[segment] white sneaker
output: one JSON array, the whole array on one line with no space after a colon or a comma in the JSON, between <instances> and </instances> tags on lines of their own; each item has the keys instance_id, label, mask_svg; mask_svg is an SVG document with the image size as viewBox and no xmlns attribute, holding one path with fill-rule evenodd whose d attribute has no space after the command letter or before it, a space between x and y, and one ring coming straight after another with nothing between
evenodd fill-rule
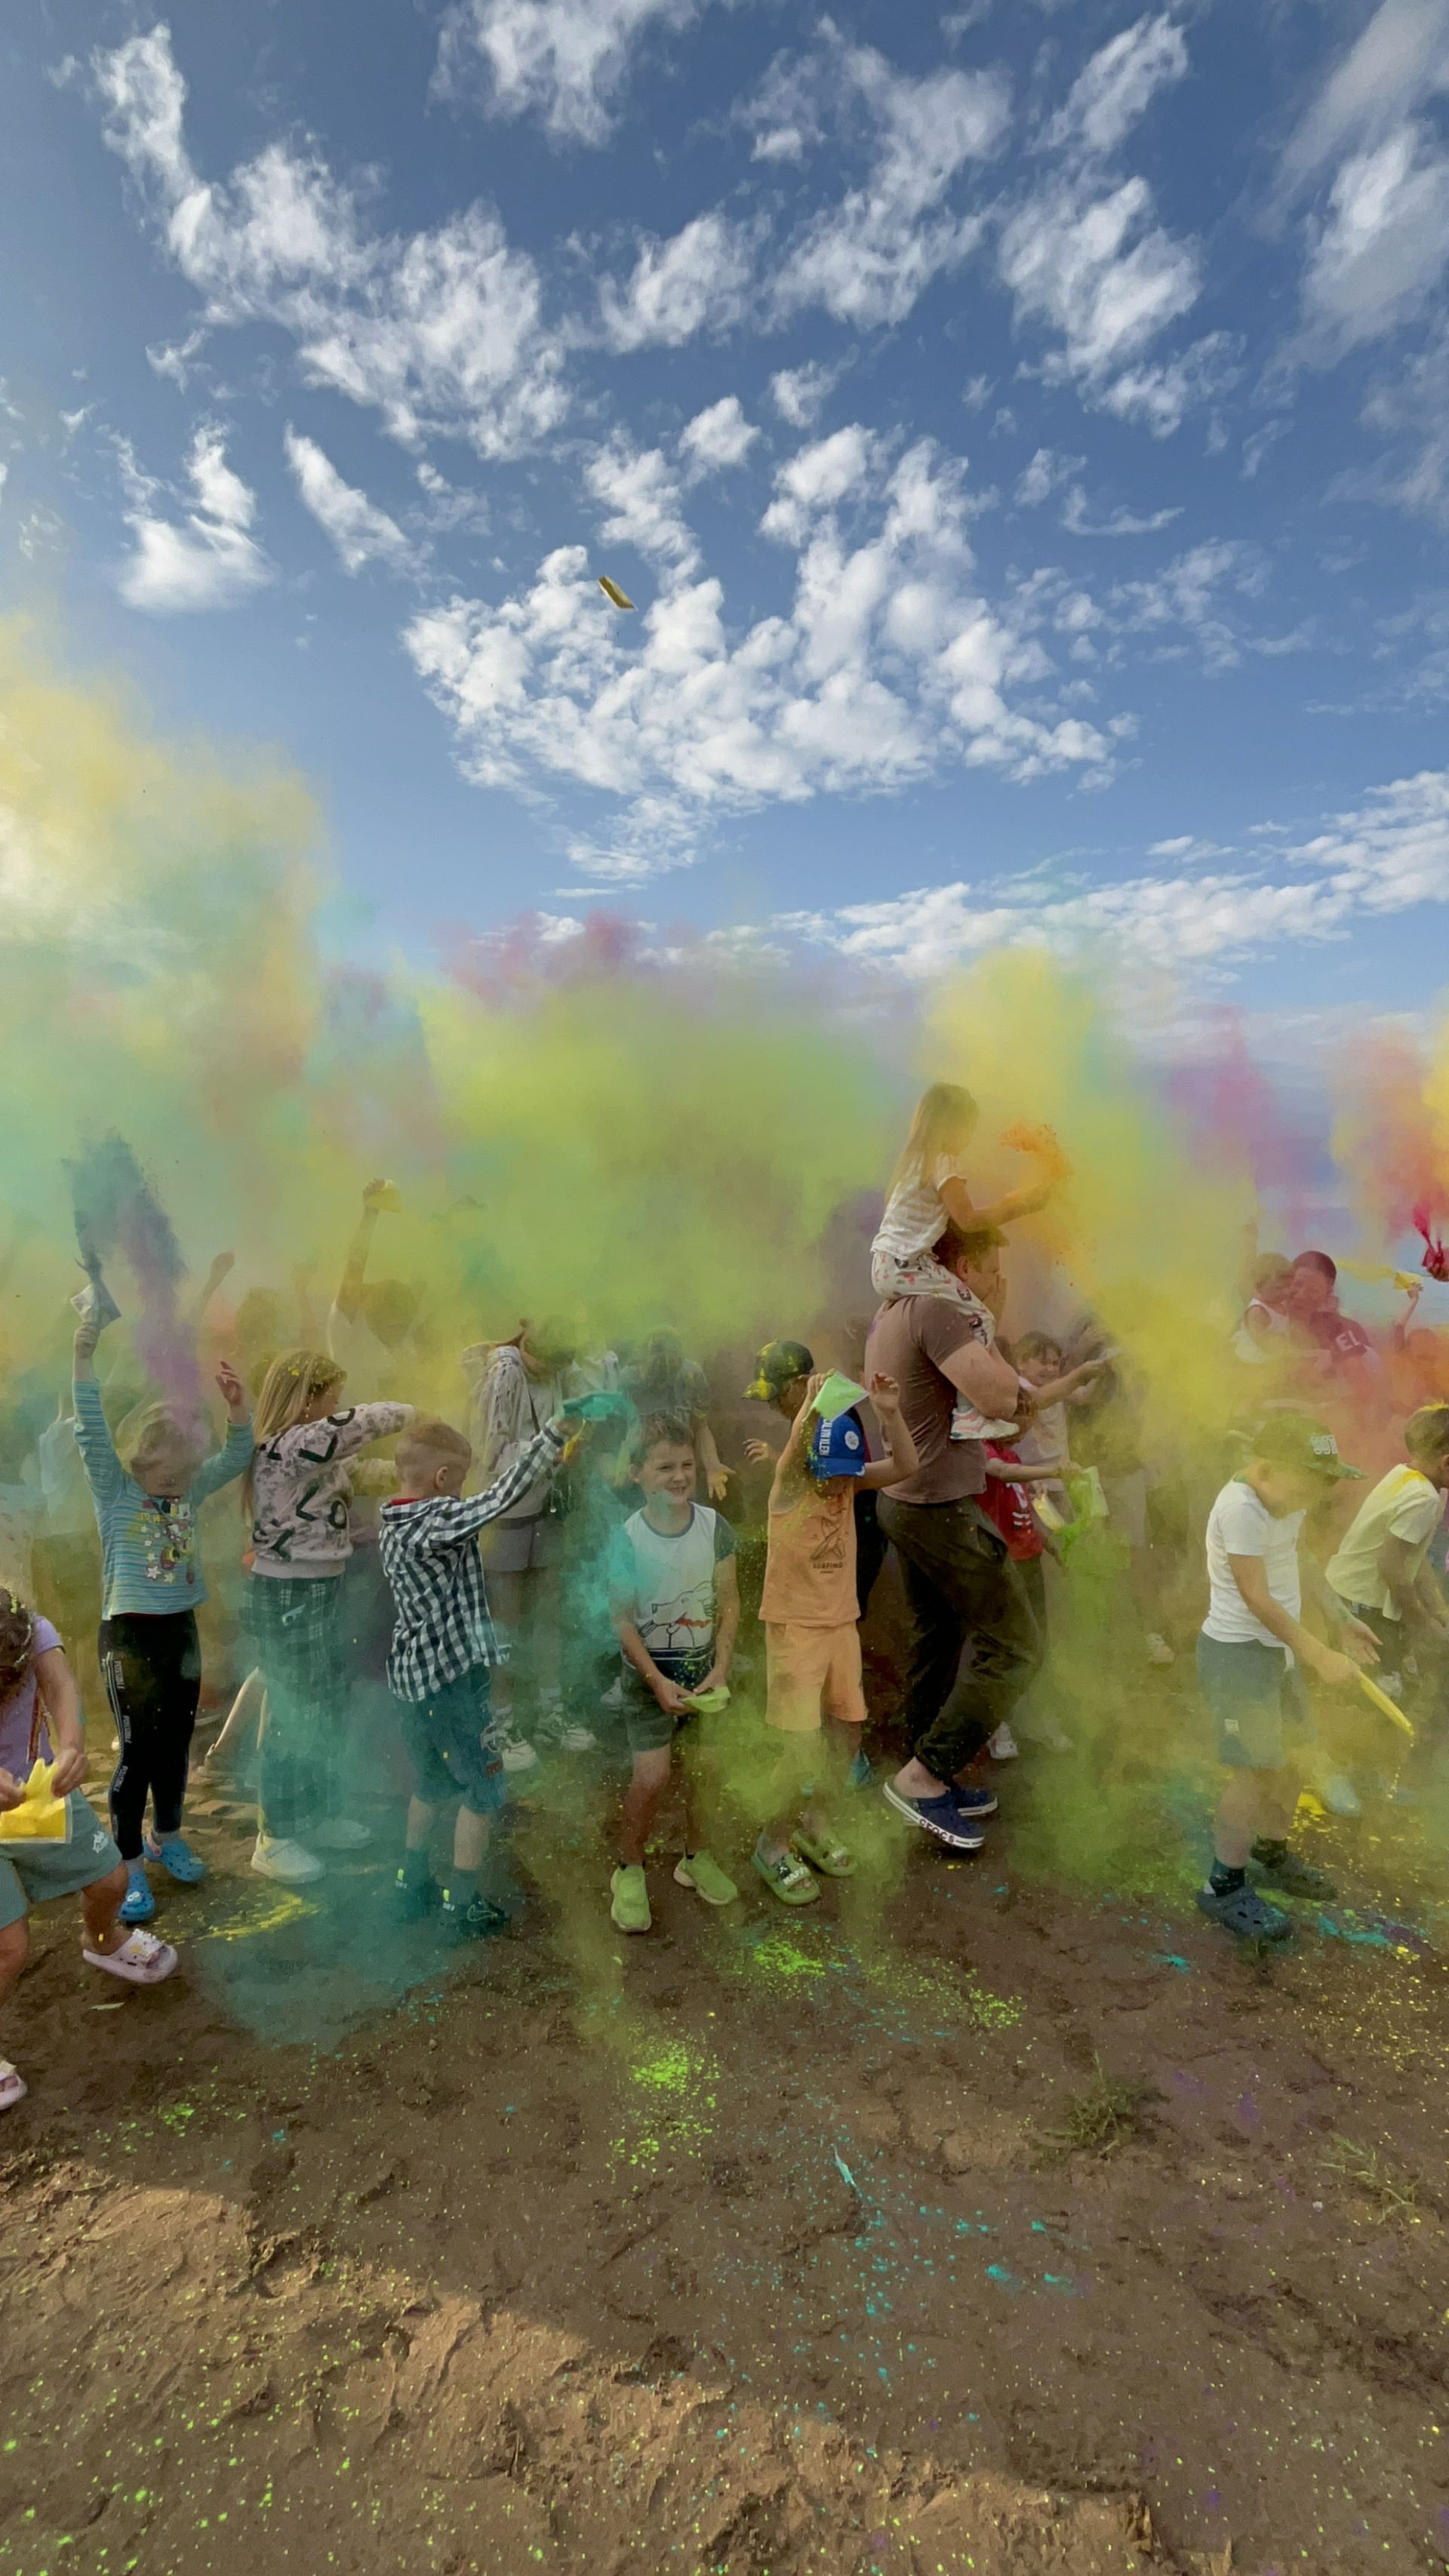
<instances>
[{"instance_id":1,"label":"white sneaker","mask_svg":"<svg viewBox=\"0 0 1449 2576\"><path fill-rule=\"evenodd\" d=\"M986 1750L992 1760L1003 1762L1019 1758L1020 1748L1008 1724L1001 1724L989 1739Z\"/></svg>"},{"instance_id":2,"label":"white sneaker","mask_svg":"<svg viewBox=\"0 0 1449 2576\"><path fill-rule=\"evenodd\" d=\"M1046 1749L1061 1753L1070 1753L1075 1749L1074 1741L1055 1720L1046 1720L1032 1729L1033 1739Z\"/></svg>"},{"instance_id":3,"label":"white sneaker","mask_svg":"<svg viewBox=\"0 0 1449 2576\"><path fill-rule=\"evenodd\" d=\"M541 1716L537 1731L540 1739L572 1754L584 1754L597 1748L597 1739L589 1729L581 1724L565 1720L560 1709L555 1708Z\"/></svg>"},{"instance_id":4,"label":"white sneaker","mask_svg":"<svg viewBox=\"0 0 1449 2576\"><path fill-rule=\"evenodd\" d=\"M952 1414L949 1437L954 1442L992 1440L1005 1441L1011 1439L1022 1427L1015 1418L986 1417L976 1408L966 1405L957 1405Z\"/></svg>"},{"instance_id":5,"label":"white sneaker","mask_svg":"<svg viewBox=\"0 0 1449 2576\"><path fill-rule=\"evenodd\" d=\"M343 1816L325 1821L316 1828L312 1835L312 1841L318 1849L335 1852L358 1850L370 1844L373 1838L371 1831L361 1823Z\"/></svg>"},{"instance_id":6,"label":"white sneaker","mask_svg":"<svg viewBox=\"0 0 1449 2576\"><path fill-rule=\"evenodd\" d=\"M516 1734L510 1723L500 1722L496 1728L495 1737L504 1771L517 1774L537 1766L538 1756L532 1744Z\"/></svg>"},{"instance_id":7,"label":"white sneaker","mask_svg":"<svg viewBox=\"0 0 1449 2576\"><path fill-rule=\"evenodd\" d=\"M1340 1772L1323 1775L1313 1785L1324 1804L1332 1813L1345 1817L1357 1817L1362 1815L1362 1803L1351 1781Z\"/></svg>"},{"instance_id":8,"label":"white sneaker","mask_svg":"<svg viewBox=\"0 0 1449 2576\"><path fill-rule=\"evenodd\" d=\"M310 1882L325 1874L323 1863L296 1841L259 1834L249 1866L261 1875L286 1884L298 1884Z\"/></svg>"},{"instance_id":9,"label":"white sneaker","mask_svg":"<svg viewBox=\"0 0 1449 2576\"><path fill-rule=\"evenodd\" d=\"M1162 1667L1173 1665L1176 1660L1175 1651L1160 1633L1150 1632L1145 1639L1147 1660L1152 1665Z\"/></svg>"}]
</instances>

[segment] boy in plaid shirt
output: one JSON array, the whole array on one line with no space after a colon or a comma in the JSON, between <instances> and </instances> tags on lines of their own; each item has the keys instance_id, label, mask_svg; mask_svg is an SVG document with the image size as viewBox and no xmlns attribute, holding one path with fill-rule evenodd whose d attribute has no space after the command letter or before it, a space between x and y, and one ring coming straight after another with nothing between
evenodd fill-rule
<instances>
[{"instance_id":1,"label":"boy in plaid shirt","mask_svg":"<svg viewBox=\"0 0 1449 2576\"><path fill-rule=\"evenodd\" d=\"M414 1770L415 1787L408 1811L404 1857L396 1881L403 1916L416 1918L435 1900L427 1850L437 1807L458 1798L451 1873L442 1891L442 1916L449 1937L461 1940L496 1931L506 1917L481 1894L479 1881L488 1841L490 1816L504 1804L504 1775L491 1728L491 1672L501 1653L488 1605L476 1536L557 1465L573 1426L559 1419L547 1423L486 1492L464 1499L461 1490L474 1458L469 1440L440 1419L416 1419L398 1440L396 1456L403 1491L383 1507L379 1523L379 1549L398 1612L387 1670Z\"/></svg>"}]
</instances>

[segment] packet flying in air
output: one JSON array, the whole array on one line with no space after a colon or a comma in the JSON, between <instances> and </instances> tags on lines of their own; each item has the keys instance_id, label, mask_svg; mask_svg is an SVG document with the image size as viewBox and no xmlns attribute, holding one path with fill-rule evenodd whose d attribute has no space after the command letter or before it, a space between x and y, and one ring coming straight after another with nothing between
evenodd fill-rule
<instances>
[{"instance_id":1,"label":"packet flying in air","mask_svg":"<svg viewBox=\"0 0 1449 2576\"><path fill-rule=\"evenodd\" d=\"M622 589L608 575L598 576L599 586L614 605L622 611L633 611L635 604Z\"/></svg>"}]
</instances>

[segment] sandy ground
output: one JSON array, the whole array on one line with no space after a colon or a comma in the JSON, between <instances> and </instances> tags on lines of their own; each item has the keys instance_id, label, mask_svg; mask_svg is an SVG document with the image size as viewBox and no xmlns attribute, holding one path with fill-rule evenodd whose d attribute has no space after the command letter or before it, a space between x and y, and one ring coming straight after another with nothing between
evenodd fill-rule
<instances>
[{"instance_id":1,"label":"sandy ground","mask_svg":"<svg viewBox=\"0 0 1449 2576\"><path fill-rule=\"evenodd\" d=\"M46 1914L6 2032L33 2090L0 2132L4 2305L0 2352L0 2567L7 2576L210 2576L210 2571L657 2571L693 2576L1122 2576L1152 2569L1204 2576L1396 2576L1449 2565L1444 2100L1449 1974L1426 1885L1427 1823L1380 1805L1356 1825L1312 1824L1313 1849L1341 1873L1340 1902L1306 1914L1291 1957L1256 1966L1193 1912L1189 1830L1109 1891L1046 1885L1056 1819L1090 1794L1089 1762L1039 1754L996 1774L1004 1812L991 1849L968 1863L903 1844L888 1901L858 1882L789 1917L757 1886L713 1914L654 1865L655 1934L626 1944L605 1918L597 1835L561 1762L519 1817L514 1854L528 1901L508 1935L458 1958L389 1925L385 1842L302 1899L250 1876L239 1816L203 1787L193 1804L211 1879L162 1899L184 1966L166 1988L123 1997L82 1966L68 1910ZM1052 2137L1098 2080L1149 2089L1126 2138L1103 2154ZM1345 2173L1340 2138L1380 2162Z\"/></svg>"}]
</instances>

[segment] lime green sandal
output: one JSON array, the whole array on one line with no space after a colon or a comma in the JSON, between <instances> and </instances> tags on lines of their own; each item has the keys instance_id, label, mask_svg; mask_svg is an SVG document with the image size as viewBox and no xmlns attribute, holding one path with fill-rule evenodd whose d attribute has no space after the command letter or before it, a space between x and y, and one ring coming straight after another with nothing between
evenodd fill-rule
<instances>
[{"instance_id":1,"label":"lime green sandal","mask_svg":"<svg viewBox=\"0 0 1449 2576\"><path fill-rule=\"evenodd\" d=\"M819 1838L801 1827L792 1835L792 1849L798 1851L820 1874L834 1878L850 1877L856 1871L855 1857L844 1845L831 1838Z\"/></svg>"},{"instance_id":2,"label":"lime green sandal","mask_svg":"<svg viewBox=\"0 0 1449 2576\"><path fill-rule=\"evenodd\" d=\"M752 1854L752 1865L772 1892L787 1906L802 1907L818 1901L819 1889L809 1871L791 1850L775 1860L764 1859L757 1847Z\"/></svg>"}]
</instances>

